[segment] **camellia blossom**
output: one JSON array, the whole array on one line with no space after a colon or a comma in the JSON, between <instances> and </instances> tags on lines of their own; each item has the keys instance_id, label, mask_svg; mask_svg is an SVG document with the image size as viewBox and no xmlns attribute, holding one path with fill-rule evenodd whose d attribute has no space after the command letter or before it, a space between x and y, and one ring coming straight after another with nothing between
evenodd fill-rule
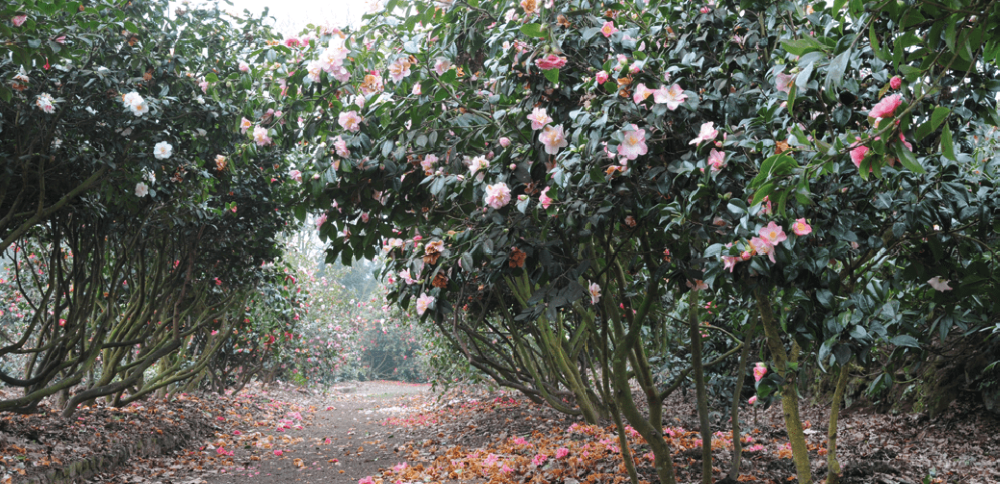
<instances>
[{"instance_id":1,"label":"camellia blossom","mask_svg":"<svg viewBox=\"0 0 1000 484\"><path fill-rule=\"evenodd\" d=\"M940 276L935 276L926 282L935 290L940 292L951 291L952 289L948 284L951 280L945 280Z\"/></svg>"},{"instance_id":2,"label":"camellia blossom","mask_svg":"<svg viewBox=\"0 0 1000 484\"><path fill-rule=\"evenodd\" d=\"M774 247L766 240L759 237L753 237L749 242L754 251L759 255L768 255L768 256L772 263L776 263L774 252Z\"/></svg>"},{"instance_id":3,"label":"camellia blossom","mask_svg":"<svg viewBox=\"0 0 1000 484\"><path fill-rule=\"evenodd\" d=\"M757 396L755 395L749 398L748 403L751 405L755 405L755 404L757 401Z\"/></svg>"},{"instance_id":4,"label":"camellia blossom","mask_svg":"<svg viewBox=\"0 0 1000 484\"><path fill-rule=\"evenodd\" d=\"M298 182L302 182L302 174L300 170L299 170L294 169L289 171L289 176L293 179Z\"/></svg>"},{"instance_id":5,"label":"camellia blossom","mask_svg":"<svg viewBox=\"0 0 1000 484\"><path fill-rule=\"evenodd\" d=\"M426 294L422 292L418 298L416 304L418 315L423 315L431 305L435 302L435 298Z\"/></svg>"},{"instance_id":6,"label":"camellia blossom","mask_svg":"<svg viewBox=\"0 0 1000 484\"><path fill-rule=\"evenodd\" d=\"M588 291L591 297L592 304L596 304L599 302L601 295L601 287L596 282L591 282L588 287Z\"/></svg>"},{"instance_id":7,"label":"camellia blossom","mask_svg":"<svg viewBox=\"0 0 1000 484\"><path fill-rule=\"evenodd\" d=\"M451 61L445 58L438 58L434 65L434 70L439 76L442 75L449 70L452 66Z\"/></svg>"},{"instance_id":8,"label":"camellia blossom","mask_svg":"<svg viewBox=\"0 0 1000 484\"><path fill-rule=\"evenodd\" d=\"M543 209L548 209L553 201L547 194L551 187L546 187L540 192L539 202Z\"/></svg>"},{"instance_id":9,"label":"camellia blossom","mask_svg":"<svg viewBox=\"0 0 1000 484\"><path fill-rule=\"evenodd\" d=\"M135 187L135 195L138 197L145 197L148 193L148 186L143 182L138 182Z\"/></svg>"},{"instance_id":10,"label":"camellia blossom","mask_svg":"<svg viewBox=\"0 0 1000 484\"><path fill-rule=\"evenodd\" d=\"M433 154L428 154L422 159L420 164L426 175L430 175L433 173L433 169L437 161L439 160L437 156Z\"/></svg>"},{"instance_id":11,"label":"camellia blossom","mask_svg":"<svg viewBox=\"0 0 1000 484\"><path fill-rule=\"evenodd\" d=\"M498 139L499 143L502 147L509 147L511 143L510 139L507 137L502 137Z\"/></svg>"},{"instance_id":12,"label":"camellia blossom","mask_svg":"<svg viewBox=\"0 0 1000 484\"><path fill-rule=\"evenodd\" d=\"M172 154L173 147L166 141L162 141L155 144L153 150L155 159L164 160L169 158Z\"/></svg>"},{"instance_id":13,"label":"camellia blossom","mask_svg":"<svg viewBox=\"0 0 1000 484\"><path fill-rule=\"evenodd\" d=\"M558 448L556 451L555 455L556 459L561 459L569 455L569 449L565 448Z\"/></svg>"},{"instance_id":14,"label":"camellia blossom","mask_svg":"<svg viewBox=\"0 0 1000 484\"><path fill-rule=\"evenodd\" d=\"M630 128L623 131L623 139L622 144L618 146L618 154L629 160L634 160L640 155L645 155L649 151L644 138L645 129L639 129L636 125L632 124Z\"/></svg>"},{"instance_id":15,"label":"camellia blossom","mask_svg":"<svg viewBox=\"0 0 1000 484\"><path fill-rule=\"evenodd\" d=\"M535 64L542 70L547 70L563 68L568 60L564 57L558 56L554 54L550 54L543 58L535 60Z\"/></svg>"},{"instance_id":16,"label":"camellia blossom","mask_svg":"<svg viewBox=\"0 0 1000 484\"><path fill-rule=\"evenodd\" d=\"M790 90L794 82L794 76L788 74L782 73L778 73L775 80L776 90L790 94Z\"/></svg>"},{"instance_id":17,"label":"camellia blossom","mask_svg":"<svg viewBox=\"0 0 1000 484\"><path fill-rule=\"evenodd\" d=\"M603 24L601 29L601 33L607 38L608 38L615 33L619 31L615 26L613 21L608 21Z\"/></svg>"},{"instance_id":18,"label":"camellia blossom","mask_svg":"<svg viewBox=\"0 0 1000 484\"><path fill-rule=\"evenodd\" d=\"M716 172L720 171L725 165L724 158L725 160L725 152L720 152L713 148L710 153L708 159L708 163L712 171Z\"/></svg>"},{"instance_id":19,"label":"camellia blossom","mask_svg":"<svg viewBox=\"0 0 1000 484\"><path fill-rule=\"evenodd\" d=\"M326 213L323 213L317 218L316 223L316 228L318 229L327 221L328 217Z\"/></svg>"},{"instance_id":20,"label":"camellia blossom","mask_svg":"<svg viewBox=\"0 0 1000 484\"><path fill-rule=\"evenodd\" d=\"M644 83L639 83L635 88L633 95L633 100L636 104L640 104L652 94L654 93L654 90L649 89Z\"/></svg>"},{"instance_id":21,"label":"camellia blossom","mask_svg":"<svg viewBox=\"0 0 1000 484\"><path fill-rule=\"evenodd\" d=\"M544 464L544 463L548 458L548 456L544 454L538 454L533 458L532 463L532 465L537 466L535 467L540 466Z\"/></svg>"},{"instance_id":22,"label":"camellia blossom","mask_svg":"<svg viewBox=\"0 0 1000 484\"><path fill-rule=\"evenodd\" d=\"M889 83L891 88L895 90L901 89L900 88L902 84L902 79L898 76L894 76L890 79Z\"/></svg>"},{"instance_id":23,"label":"camellia blossom","mask_svg":"<svg viewBox=\"0 0 1000 484\"><path fill-rule=\"evenodd\" d=\"M531 111L533 112L526 117L532 122L532 130L538 130L543 128L543 127L554 120L546 114L546 109L537 107Z\"/></svg>"},{"instance_id":24,"label":"camellia blossom","mask_svg":"<svg viewBox=\"0 0 1000 484\"><path fill-rule=\"evenodd\" d=\"M893 116L896 110L901 104L901 97L897 93L884 98L875 105L869 113L868 116L874 118L888 118Z\"/></svg>"},{"instance_id":25,"label":"camellia blossom","mask_svg":"<svg viewBox=\"0 0 1000 484\"><path fill-rule=\"evenodd\" d=\"M493 185L488 185L486 188L486 194L484 199L486 204L495 209L500 209L509 203L511 199L511 193L509 188L502 181Z\"/></svg>"},{"instance_id":26,"label":"camellia blossom","mask_svg":"<svg viewBox=\"0 0 1000 484\"><path fill-rule=\"evenodd\" d=\"M401 280L403 280L407 285L411 285L419 281L411 277L410 271L407 269L399 272L398 274Z\"/></svg>"},{"instance_id":27,"label":"camellia blossom","mask_svg":"<svg viewBox=\"0 0 1000 484\"><path fill-rule=\"evenodd\" d=\"M478 171L483 170L489 166L488 160L483 156L476 156L469 161L469 165L470 175L476 175Z\"/></svg>"},{"instance_id":28,"label":"camellia blossom","mask_svg":"<svg viewBox=\"0 0 1000 484\"><path fill-rule=\"evenodd\" d=\"M546 126L539 137L540 141L544 144L546 153L552 155L556 155L561 148L568 146L568 142L565 137L563 128L561 125L556 127Z\"/></svg>"},{"instance_id":29,"label":"camellia blossom","mask_svg":"<svg viewBox=\"0 0 1000 484\"><path fill-rule=\"evenodd\" d=\"M252 127L252 122L246 118L242 116L240 124L241 133L245 134L247 130L251 127Z\"/></svg>"},{"instance_id":30,"label":"camellia blossom","mask_svg":"<svg viewBox=\"0 0 1000 484\"><path fill-rule=\"evenodd\" d=\"M812 232L812 228L805 220L805 218L798 218L792 225L792 229L795 234L799 236L807 235Z\"/></svg>"},{"instance_id":31,"label":"camellia blossom","mask_svg":"<svg viewBox=\"0 0 1000 484\"><path fill-rule=\"evenodd\" d=\"M364 120L356 111L352 110L353 111L343 112L339 114L338 122L340 126L349 131L356 132L360 130L360 123Z\"/></svg>"},{"instance_id":32,"label":"camellia blossom","mask_svg":"<svg viewBox=\"0 0 1000 484\"><path fill-rule=\"evenodd\" d=\"M609 75L606 71L600 70L602 71L597 72L595 76L595 79L599 86L600 85L601 85L608 80L609 76Z\"/></svg>"},{"instance_id":33,"label":"camellia blossom","mask_svg":"<svg viewBox=\"0 0 1000 484\"><path fill-rule=\"evenodd\" d=\"M337 136L334 140L334 147L337 155L345 158L350 156L350 152L347 147L346 140L343 140L341 136Z\"/></svg>"},{"instance_id":34,"label":"camellia blossom","mask_svg":"<svg viewBox=\"0 0 1000 484\"><path fill-rule=\"evenodd\" d=\"M265 146L270 145L272 141L268 134L268 129L261 126L255 126L253 132L253 137L255 141L258 146Z\"/></svg>"},{"instance_id":35,"label":"camellia blossom","mask_svg":"<svg viewBox=\"0 0 1000 484\"><path fill-rule=\"evenodd\" d=\"M11 20L14 25L18 27L19 27L24 24L27 19L27 15L21 14L23 15L18 15L14 16Z\"/></svg>"},{"instance_id":36,"label":"camellia blossom","mask_svg":"<svg viewBox=\"0 0 1000 484\"><path fill-rule=\"evenodd\" d=\"M240 61L239 63L239 67L238 67L241 72L249 72L250 68L249 64L248 63L244 61Z\"/></svg>"},{"instance_id":37,"label":"camellia blossom","mask_svg":"<svg viewBox=\"0 0 1000 484\"><path fill-rule=\"evenodd\" d=\"M856 166L860 168L861 163L869 150L867 146L862 145L858 145L850 151L850 156L853 162Z\"/></svg>"},{"instance_id":38,"label":"camellia blossom","mask_svg":"<svg viewBox=\"0 0 1000 484\"><path fill-rule=\"evenodd\" d=\"M670 87L662 86L653 92L654 98L654 102L658 104L667 104L667 108L672 111L676 109L687 100L687 96L683 91L679 84L674 84Z\"/></svg>"},{"instance_id":39,"label":"camellia blossom","mask_svg":"<svg viewBox=\"0 0 1000 484\"><path fill-rule=\"evenodd\" d=\"M762 362L758 362L753 369L754 379L755 377L755 382L759 382L768 372L766 365Z\"/></svg>"},{"instance_id":40,"label":"camellia blossom","mask_svg":"<svg viewBox=\"0 0 1000 484\"><path fill-rule=\"evenodd\" d=\"M399 57L388 66L390 77L394 82L398 83L411 74L410 70L411 64L408 57Z\"/></svg>"},{"instance_id":41,"label":"camellia blossom","mask_svg":"<svg viewBox=\"0 0 1000 484\"><path fill-rule=\"evenodd\" d=\"M45 113L50 114L55 111L55 101L53 97L47 93L40 93L36 98L36 106Z\"/></svg>"},{"instance_id":42,"label":"camellia blossom","mask_svg":"<svg viewBox=\"0 0 1000 484\"><path fill-rule=\"evenodd\" d=\"M775 222L771 221L767 226L761 228L758 233L760 237L767 241L770 245L774 246L788 239L782 227L778 226Z\"/></svg>"},{"instance_id":43,"label":"camellia blossom","mask_svg":"<svg viewBox=\"0 0 1000 484\"><path fill-rule=\"evenodd\" d=\"M688 143L698 145L703 141L712 141L717 137L718 133L714 126L714 122L706 122L701 125L699 133L697 137Z\"/></svg>"}]
</instances>

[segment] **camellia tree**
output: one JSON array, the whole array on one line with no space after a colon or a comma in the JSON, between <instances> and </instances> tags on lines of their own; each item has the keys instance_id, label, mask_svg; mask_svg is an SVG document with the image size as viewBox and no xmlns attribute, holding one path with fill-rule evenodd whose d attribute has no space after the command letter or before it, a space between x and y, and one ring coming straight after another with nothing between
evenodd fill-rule
<instances>
[{"instance_id":1,"label":"camellia tree","mask_svg":"<svg viewBox=\"0 0 1000 484\"><path fill-rule=\"evenodd\" d=\"M812 480L797 410L795 376L805 353L843 369L854 356L866 362L874 343L890 344L902 353L916 348L925 322L903 316L912 298L937 301L926 322L950 326L958 313L968 322L988 320L995 309L985 302L962 303L960 295L986 295L997 286L992 267L994 197L992 152L963 156L975 125L995 124L995 46L984 39L997 22L990 3L966 2L958 5L840 2L812 5L747 2L717 5L571 2L549 6L528 0L519 4L390 2L359 31L303 62L301 100L313 100L303 131L323 141L302 165L310 209L323 211L320 235L331 240L330 256L348 260L382 243L392 255L389 271L402 279L396 297L441 327L479 321L503 323L487 331L499 344L478 346L510 360L496 378L547 398L548 388L569 388L582 414L606 405L619 413L651 444L661 482L674 482L668 442L662 437L662 398L671 390L654 383L642 332L669 321L672 308L685 309L695 382L703 380L698 330L703 302L722 297L751 302L753 319L762 321L774 371L759 382L762 392L779 387L800 482ZM634 407L629 382L635 378L650 406L648 417ZM559 350L532 375L527 351ZM914 253L928 253L935 263L913 263ZM944 16L955 17L955 28L929 21ZM703 479L711 479L711 459L706 457ZM472 362L491 358L465 349Z\"/></svg>"},{"instance_id":2,"label":"camellia tree","mask_svg":"<svg viewBox=\"0 0 1000 484\"><path fill-rule=\"evenodd\" d=\"M24 388L25 396L0 402L2 408L30 412L43 398L61 392L66 415L80 403L111 394L118 405L200 376L214 353L243 320L245 302L272 279L265 264L281 256L276 237L296 224L283 208L299 195L289 159L270 147L271 130L287 122L274 107L282 89L270 72L281 67L268 60L268 50L279 42L260 19L233 17L216 8L174 10L159 2L9 2L0 11L7 55L0 57L3 176L0 186L0 247L15 270L7 296L27 303L14 319L4 315L5 344L0 354L17 372L1 375L6 384ZM225 61L208 54L217 50L235 53Z\"/></svg>"}]
</instances>

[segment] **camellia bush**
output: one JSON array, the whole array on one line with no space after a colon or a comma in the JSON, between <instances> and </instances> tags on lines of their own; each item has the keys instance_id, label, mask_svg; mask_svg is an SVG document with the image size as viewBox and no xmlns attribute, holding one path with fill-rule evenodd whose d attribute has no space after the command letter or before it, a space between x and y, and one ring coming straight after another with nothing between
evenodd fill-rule
<instances>
[{"instance_id":1,"label":"camellia bush","mask_svg":"<svg viewBox=\"0 0 1000 484\"><path fill-rule=\"evenodd\" d=\"M285 207L300 196L286 156L270 147L271 130L288 122L274 108L281 89L270 72L280 68L267 58L278 40L259 18L230 16L217 8L171 8L162 2L7 2L0 9L0 30L6 40L0 60L0 127L4 140L0 147L0 253L9 272L0 297L17 308L2 315L4 343L0 350L4 384L24 389L23 396L0 402L1 409L31 412L44 398L57 395L67 416L80 404L105 396L118 406L156 392L180 388L203 373L215 353L243 327L247 302L266 286L281 282L267 265L282 255L277 236L297 225ZM223 51L233 53L224 60L209 53Z\"/></svg>"},{"instance_id":2,"label":"camellia bush","mask_svg":"<svg viewBox=\"0 0 1000 484\"><path fill-rule=\"evenodd\" d=\"M528 0L516 5L498 2L389 2L358 31L310 39L301 62L284 82L302 128L281 141L286 149L297 150L307 202L297 212L320 211L319 235L330 242L329 257L347 261L385 247L388 273L399 278L392 299L415 310L476 366L501 383L592 421L606 414L629 423L651 444L660 481L675 482L670 447L662 432L662 400L681 382L656 380L647 336L670 324L690 330L680 348L659 349L688 355L690 367L676 373L697 385L706 453L703 480L712 479L707 412L702 335L706 303L725 305L744 315L722 323L732 337L722 356L741 353L759 322L771 361L755 383L762 400L780 394L800 482L811 481L811 470L798 413L796 376L807 361L836 375L841 390L851 361L868 363L877 344L897 359L919 351L932 335L984 327L996 317L994 261L996 197L994 151L975 142L996 124L995 13L992 3L835 2L824 4L754 2L703 4L664 2L546 4ZM836 397L830 427L830 479L836 477ZM646 416L635 406L630 383L637 384L650 409ZM893 376L886 372L875 385L889 385Z\"/></svg>"}]
</instances>

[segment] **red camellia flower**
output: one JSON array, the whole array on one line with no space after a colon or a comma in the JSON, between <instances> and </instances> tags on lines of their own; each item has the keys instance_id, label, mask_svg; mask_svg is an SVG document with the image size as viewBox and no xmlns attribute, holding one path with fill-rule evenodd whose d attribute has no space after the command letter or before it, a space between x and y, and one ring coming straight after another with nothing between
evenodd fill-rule
<instances>
[{"instance_id":1,"label":"red camellia flower","mask_svg":"<svg viewBox=\"0 0 1000 484\"><path fill-rule=\"evenodd\" d=\"M538 58L535 62L538 67L543 70L559 69L565 65L567 61L566 58L551 54L543 58L539 59Z\"/></svg>"}]
</instances>

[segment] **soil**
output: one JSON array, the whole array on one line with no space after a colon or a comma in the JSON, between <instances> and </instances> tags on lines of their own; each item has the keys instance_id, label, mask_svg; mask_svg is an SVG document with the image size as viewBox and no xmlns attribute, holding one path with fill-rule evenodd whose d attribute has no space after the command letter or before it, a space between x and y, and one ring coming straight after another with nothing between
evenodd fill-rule
<instances>
[{"instance_id":1,"label":"soil","mask_svg":"<svg viewBox=\"0 0 1000 484\"><path fill-rule=\"evenodd\" d=\"M468 483L515 484L551 482L609 484L627 482L614 425L584 426L580 420L531 403L516 394L465 388L445 394L431 393L429 386L384 382L370 382L336 386L323 392L286 387L254 388L239 396L194 396L147 402L126 412L101 408L87 409L68 422L49 412L29 417L1 415L0 456L4 465L18 465L27 472L13 477L19 483L43 471L112 446L130 431L176 433L187 437L187 445L164 456L133 459L130 466L107 471L79 482L125 484L372 483ZM933 420L924 415L888 415L848 408L842 416L838 450L845 484L1000 483L1000 422L977 403L961 399ZM752 444L761 448L744 452L738 482L787 483L795 474L779 407L750 408L740 415ZM667 401L664 425L672 432L678 483L701 482L701 457L697 415L691 400L675 394ZM826 422L827 407L802 405L815 481L826 479L826 428L808 422ZM713 482L734 483L724 479L732 455L725 428L713 424L714 465ZM644 482L656 482L648 445L634 435L629 438L640 477ZM719 417L718 425L728 425L726 417Z\"/></svg>"}]
</instances>

